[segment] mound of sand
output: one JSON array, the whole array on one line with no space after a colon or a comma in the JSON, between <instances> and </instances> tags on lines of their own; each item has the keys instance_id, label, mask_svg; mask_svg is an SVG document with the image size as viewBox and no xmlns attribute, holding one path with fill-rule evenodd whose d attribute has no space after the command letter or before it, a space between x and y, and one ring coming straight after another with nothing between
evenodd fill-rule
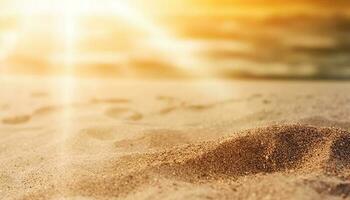
<instances>
[{"instance_id":1,"label":"mound of sand","mask_svg":"<svg viewBox=\"0 0 350 200\"><path fill-rule=\"evenodd\" d=\"M194 199L212 198L219 199L245 199L250 198L263 199L297 199L303 195L308 195L308 199L331 198L341 198L348 197L350 193L350 182L345 181L350 177L350 133L341 129L331 128L320 128L303 125L284 125L253 129L233 134L233 136L214 141L201 142L196 144L182 145L151 153L142 153L129 155L116 158L111 157L100 163L95 163L91 168L67 170L60 176L60 180L56 182L32 182L32 184L47 184L51 187L32 187L38 189L25 194L23 199L43 199L61 196L81 198L86 197L100 199L118 198L169 199L189 198Z\"/></svg>"}]
</instances>

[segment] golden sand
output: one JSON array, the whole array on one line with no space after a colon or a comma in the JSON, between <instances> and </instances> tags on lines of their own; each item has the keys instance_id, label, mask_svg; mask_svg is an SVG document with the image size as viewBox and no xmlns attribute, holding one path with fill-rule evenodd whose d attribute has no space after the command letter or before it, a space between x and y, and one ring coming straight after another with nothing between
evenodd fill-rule
<instances>
[{"instance_id":1,"label":"golden sand","mask_svg":"<svg viewBox=\"0 0 350 200\"><path fill-rule=\"evenodd\" d=\"M227 96L219 97L193 90L193 83L183 83L189 87L185 90L175 89L182 85L152 83L136 85L132 84L117 85L103 84L97 87L105 88L91 91L91 85L81 86L72 102L65 104L59 103L55 97L50 97L50 90L43 88L39 81L38 86L32 83L16 94L2 93L2 107L0 131L0 199L183 199L339 199L350 198L350 125L347 115L350 110L347 105L350 99L346 92L342 91L346 84L326 86L334 90L323 91L323 83L312 83L295 84L281 83L280 89L273 83L259 84L263 91L254 89L257 84L243 83L238 87L225 83L232 93L228 92ZM6 84L1 91L9 91L14 84ZM120 92L109 95L111 90Z\"/></svg>"}]
</instances>

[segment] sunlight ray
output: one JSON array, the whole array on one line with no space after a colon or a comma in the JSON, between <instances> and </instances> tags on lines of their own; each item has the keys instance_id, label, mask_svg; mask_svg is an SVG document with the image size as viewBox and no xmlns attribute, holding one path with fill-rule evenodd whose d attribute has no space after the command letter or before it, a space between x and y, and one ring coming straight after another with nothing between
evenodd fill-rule
<instances>
[{"instance_id":1,"label":"sunlight ray","mask_svg":"<svg viewBox=\"0 0 350 200\"><path fill-rule=\"evenodd\" d=\"M139 10L136 10L124 1L119 0L115 1L112 1L110 7L113 11L113 14L118 17L123 19L137 27L148 32L150 39L151 44L160 50L169 61L169 62L173 63L178 67L188 73L191 73L192 75L200 73L201 76L210 72L205 70L205 64L198 59L194 57L193 53L191 52L190 47L184 48L186 45L175 37L170 34L167 30L154 22L146 16L141 14L143 13ZM198 70L198 67L201 67L201 70Z\"/></svg>"},{"instance_id":2,"label":"sunlight ray","mask_svg":"<svg viewBox=\"0 0 350 200\"><path fill-rule=\"evenodd\" d=\"M195 56L191 50L190 46L185 44L177 38L175 37L164 28L154 22L146 16L141 14L143 13L139 10L136 10L125 1L117 0L113 1L110 7L114 11L114 15L122 18L135 26L148 32L150 36L151 44L155 45L155 47L159 49L167 61L173 64L188 75L198 77L215 79L215 76L212 71L207 65L209 64L203 61ZM224 98L229 95L227 87L223 84L216 84L212 89L206 88L208 87L199 88L203 93L207 93L207 91L216 91L216 96Z\"/></svg>"},{"instance_id":3,"label":"sunlight ray","mask_svg":"<svg viewBox=\"0 0 350 200\"><path fill-rule=\"evenodd\" d=\"M73 1L67 0L58 2L60 3L59 15L57 17L58 23L57 21L58 34L59 39L58 40L63 42L63 48L62 52L63 56L62 65L62 72L66 77L62 78L60 84L62 85L60 90L61 102L62 104L67 105L71 104L74 98L75 81L74 74L74 60L76 48L75 44L77 39L78 30L78 26L76 12L74 8L75 5ZM63 129L64 135L62 136L66 137L70 134L71 128L72 115L73 114L70 108L64 110L62 117Z\"/></svg>"}]
</instances>

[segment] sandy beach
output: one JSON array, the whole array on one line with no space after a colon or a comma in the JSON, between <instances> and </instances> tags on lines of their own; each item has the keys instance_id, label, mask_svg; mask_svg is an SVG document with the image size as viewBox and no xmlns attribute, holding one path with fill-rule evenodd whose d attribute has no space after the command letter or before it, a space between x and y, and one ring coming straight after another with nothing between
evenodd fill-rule
<instances>
[{"instance_id":1,"label":"sandy beach","mask_svg":"<svg viewBox=\"0 0 350 200\"><path fill-rule=\"evenodd\" d=\"M0 0L0 200L233 200L331 200L350 199L350 0L105 0Z\"/></svg>"},{"instance_id":2,"label":"sandy beach","mask_svg":"<svg viewBox=\"0 0 350 200\"><path fill-rule=\"evenodd\" d=\"M2 199L182 199L350 199L350 117L349 94L350 84L346 82L260 81L129 81L103 80L77 81L64 88L64 81L36 78L7 79L3 77L0 88L0 194Z\"/></svg>"}]
</instances>

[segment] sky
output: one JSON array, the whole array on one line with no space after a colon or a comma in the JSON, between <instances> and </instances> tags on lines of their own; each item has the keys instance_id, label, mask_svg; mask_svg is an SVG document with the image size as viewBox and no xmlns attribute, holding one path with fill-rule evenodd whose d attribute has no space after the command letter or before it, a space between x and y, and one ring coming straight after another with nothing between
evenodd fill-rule
<instances>
[{"instance_id":1,"label":"sky","mask_svg":"<svg viewBox=\"0 0 350 200\"><path fill-rule=\"evenodd\" d=\"M0 0L0 74L70 75L91 77L140 78L189 78L193 77L248 78L350 79L350 40L348 36L350 31L350 2L346 0L178 0L162 1L158 0Z\"/></svg>"}]
</instances>

